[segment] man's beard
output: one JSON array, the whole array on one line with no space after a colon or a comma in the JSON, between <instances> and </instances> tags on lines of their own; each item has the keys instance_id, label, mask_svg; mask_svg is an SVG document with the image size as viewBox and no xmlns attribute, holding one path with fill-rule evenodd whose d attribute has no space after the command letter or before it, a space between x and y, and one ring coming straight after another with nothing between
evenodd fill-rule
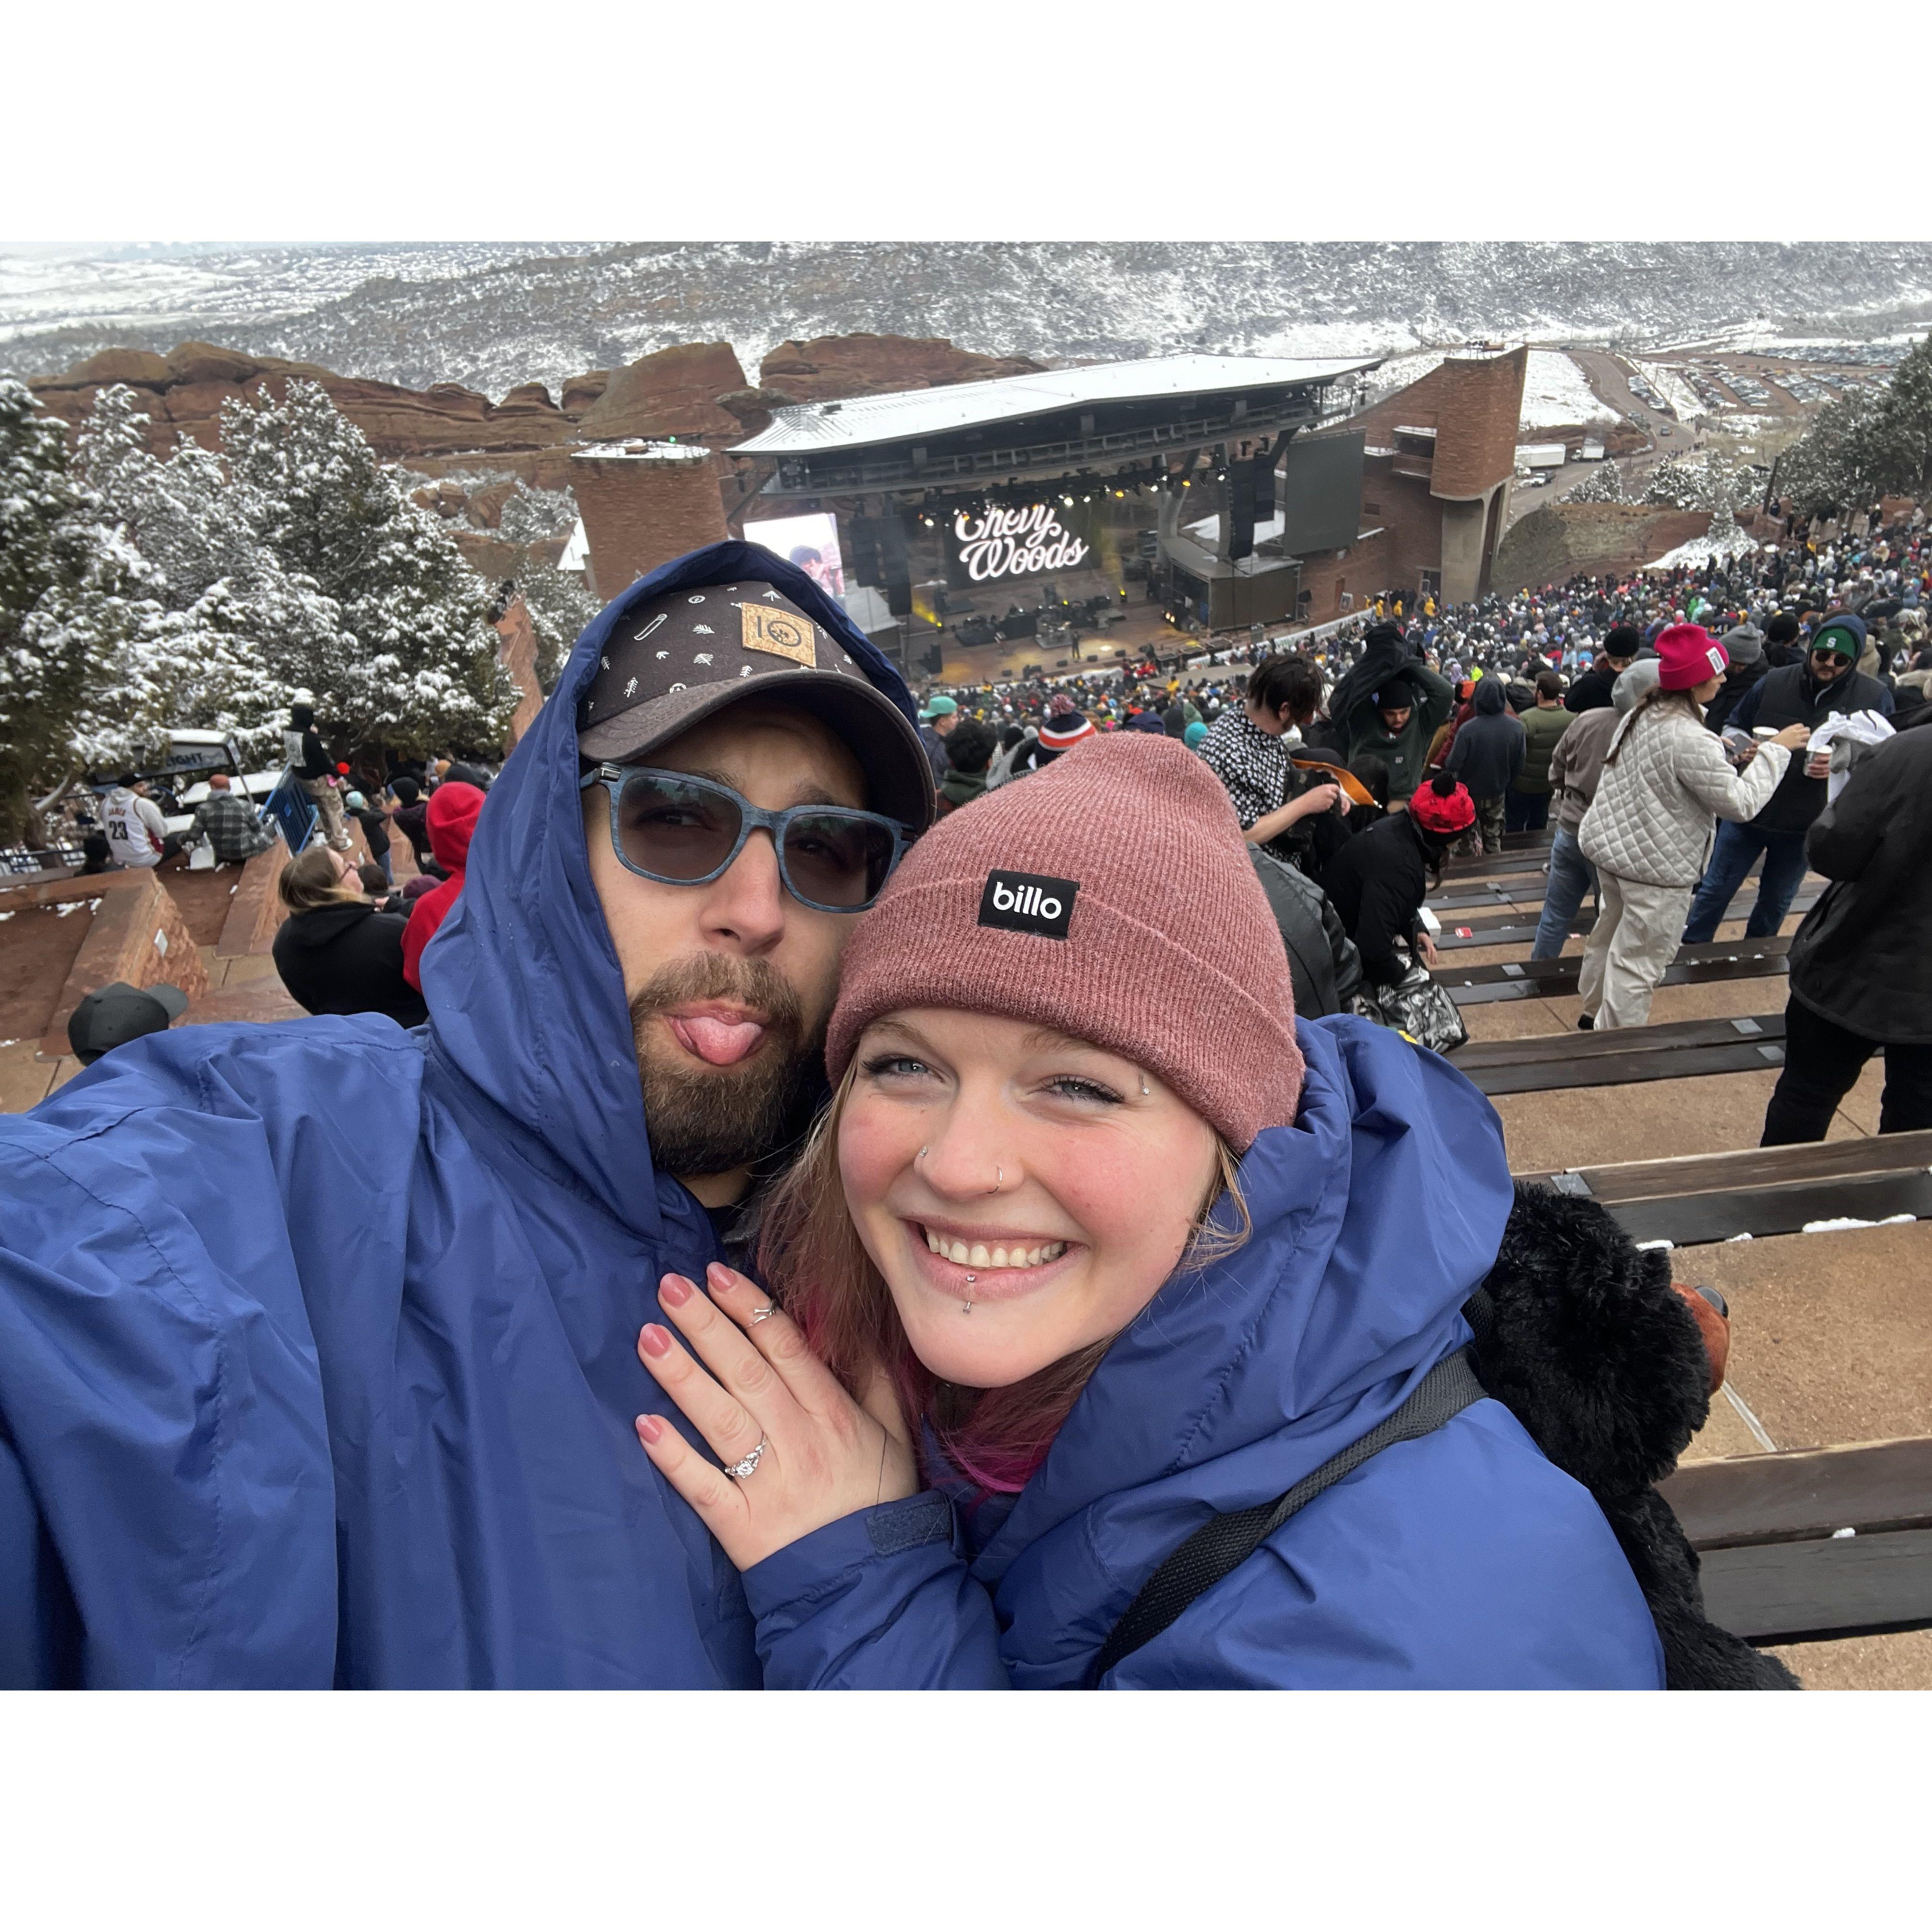
<instances>
[{"instance_id":1,"label":"man's beard","mask_svg":"<svg viewBox=\"0 0 1932 1932\"><path fill-rule=\"evenodd\" d=\"M777 1147L824 1046L826 1021L822 1017L807 1037L800 998L793 986L768 963L707 952L674 962L661 969L629 1003L650 1148L658 1168L676 1177L718 1174L754 1164ZM686 1060L667 1039L660 1016L682 1004L703 1000L734 1000L765 1016L765 1036L746 1059L729 1066L710 1066Z\"/></svg>"}]
</instances>

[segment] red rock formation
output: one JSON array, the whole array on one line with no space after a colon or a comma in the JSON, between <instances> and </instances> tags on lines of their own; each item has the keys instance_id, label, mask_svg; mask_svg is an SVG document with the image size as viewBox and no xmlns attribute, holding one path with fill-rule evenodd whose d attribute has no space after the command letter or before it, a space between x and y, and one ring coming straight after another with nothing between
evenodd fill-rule
<instances>
[{"instance_id":1,"label":"red rock formation","mask_svg":"<svg viewBox=\"0 0 1932 1932\"><path fill-rule=\"evenodd\" d=\"M392 385L344 376L315 365L246 356L204 344L188 343L165 358L133 350L107 350L54 377L36 380L30 386L44 409L77 427L101 388L121 382L132 387L151 419L150 446L163 454L182 435L218 448L220 411L225 401L265 386L279 398L291 376L314 380L363 431L380 455L393 458L458 452L491 454L542 450L573 440L574 426L538 384L514 389L500 406L460 386L442 383L421 393Z\"/></svg>"},{"instance_id":2,"label":"red rock formation","mask_svg":"<svg viewBox=\"0 0 1932 1932\"><path fill-rule=\"evenodd\" d=\"M578 436L586 442L637 437L730 442L743 434L739 418L718 406L719 395L746 388L745 375L730 344L722 343L676 345L640 358L613 374L600 395L583 412L578 424Z\"/></svg>"},{"instance_id":3,"label":"red rock formation","mask_svg":"<svg viewBox=\"0 0 1932 1932\"><path fill-rule=\"evenodd\" d=\"M768 353L760 365L760 386L783 391L794 401L820 401L911 388L938 386L1039 372L1043 366L1025 357L993 357L963 350L945 339L918 339L862 333L804 342L786 340Z\"/></svg>"}]
</instances>

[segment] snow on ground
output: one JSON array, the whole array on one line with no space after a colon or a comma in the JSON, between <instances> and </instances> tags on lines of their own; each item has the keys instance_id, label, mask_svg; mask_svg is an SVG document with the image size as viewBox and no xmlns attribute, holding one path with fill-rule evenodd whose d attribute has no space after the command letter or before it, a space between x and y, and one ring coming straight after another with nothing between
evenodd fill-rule
<instances>
[{"instance_id":1,"label":"snow on ground","mask_svg":"<svg viewBox=\"0 0 1932 1932\"><path fill-rule=\"evenodd\" d=\"M1558 351L1532 349L1528 356L1519 428L1525 430L1618 422L1618 415L1594 394L1579 364L1570 356Z\"/></svg>"},{"instance_id":2,"label":"snow on ground","mask_svg":"<svg viewBox=\"0 0 1932 1932\"><path fill-rule=\"evenodd\" d=\"M1678 371L1662 364L1642 362L1630 358L1630 366L1656 390L1665 403L1679 418L1688 421L1699 416L1712 414Z\"/></svg>"},{"instance_id":3,"label":"snow on ground","mask_svg":"<svg viewBox=\"0 0 1932 1932\"><path fill-rule=\"evenodd\" d=\"M1532 348L1529 352L1519 426L1522 433L1574 425L1611 424L1620 420L1617 412L1597 397L1576 361L1562 351ZM1393 356L1370 379L1378 397L1422 379L1450 357L1468 351L1437 349Z\"/></svg>"},{"instance_id":4,"label":"snow on ground","mask_svg":"<svg viewBox=\"0 0 1932 1932\"><path fill-rule=\"evenodd\" d=\"M1666 570L1682 566L1703 566L1718 556L1729 559L1757 549L1760 546L1756 541L1735 528L1729 537L1714 539L1708 536L1691 539L1645 566L1649 570Z\"/></svg>"}]
</instances>

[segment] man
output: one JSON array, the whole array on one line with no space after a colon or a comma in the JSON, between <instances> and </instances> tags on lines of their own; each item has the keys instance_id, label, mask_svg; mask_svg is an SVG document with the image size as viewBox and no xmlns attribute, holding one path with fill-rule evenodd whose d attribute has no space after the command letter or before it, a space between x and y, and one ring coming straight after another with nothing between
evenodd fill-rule
<instances>
[{"instance_id":1,"label":"man","mask_svg":"<svg viewBox=\"0 0 1932 1932\"><path fill-rule=\"evenodd\" d=\"M904 833L929 823L933 793L904 684L839 608L802 574L754 545L725 542L680 559L632 586L592 623L481 814L463 896L422 962L430 1024L412 1034L376 1016L178 1030L121 1048L28 1114L0 1125L0 1682L41 1684L756 1686L752 1620L732 1566L638 1450L632 1424L652 1388L635 1351L667 1272L700 1282L758 1175L782 1160L824 1087L814 1070L851 913L890 870Z\"/></svg>"},{"instance_id":2,"label":"man","mask_svg":"<svg viewBox=\"0 0 1932 1932\"><path fill-rule=\"evenodd\" d=\"M1534 676L1533 706L1520 715L1524 735L1523 761L1505 796L1505 831L1541 831L1546 824L1552 789L1549 766L1552 753L1574 721L1562 704L1563 682L1558 673L1545 668Z\"/></svg>"},{"instance_id":3,"label":"man","mask_svg":"<svg viewBox=\"0 0 1932 1932\"><path fill-rule=\"evenodd\" d=\"M1837 800L1822 811L1806 836L1809 863L1832 881L1792 940L1784 1062L1767 1109L1762 1145L1823 1140L1834 1112L1874 1052L1882 1048L1886 1074L1878 1130L1882 1134L1932 1128L1932 1012L1926 999L1928 953L1932 953L1932 724L1918 724L1873 749L1855 766Z\"/></svg>"},{"instance_id":4,"label":"man","mask_svg":"<svg viewBox=\"0 0 1932 1932\"><path fill-rule=\"evenodd\" d=\"M1615 681L1637 657L1642 644L1636 627L1626 623L1613 626L1606 634L1600 656L1593 666L1576 680L1564 701L1566 708L1574 715L1610 705Z\"/></svg>"},{"instance_id":5,"label":"man","mask_svg":"<svg viewBox=\"0 0 1932 1932\"><path fill-rule=\"evenodd\" d=\"M1342 803L1339 785L1312 782L1312 776L1294 766L1286 734L1312 723L1322 696L1321 676L1312 663L1298 654L1283 653L1263 658L1250 674L1244 702L1228 708L1207 732L1198 753L1227 790L1246 838L1281 861L1310 868L1312 830L1304 823Z\"/></svg>"},{"instance_id":6,"label":"man","mask_svg":"<svg viewBox=\"0 0 1932 1932\"><path fill-rule=\"evenodd\" d=\"M240 864L268 849L275 835L262 824L254 806L232 794L228 775L218 772L209 776L208 797L196 808L189 836L191 840L207 837L218 862Z\"/></svg>"},{"instance_id":7,"label":"man","mask_svg":"<svg viewBox=\"0 0 1932 1932\"><path fill-rule=\"evenodd\" d=\"M927 753L935 790L942 782L949 767L945 741L959 722L958 707L955 699L942 694L932 697L918 715L921 722L919 736Z\"/></svg>"},{"instance_id":8,"label":"man","mask_svg":"<svg viewBox=\"0 0 1932 1932\"><path fill-rule=\"evenodd\" d=\"M1804 836L1826 801L1829 754L1792 759L1785 776L1762 809L1747 823L1720 820L1701 883L1688 914L1683 944L1709 942L1754 863L1762 854L1763 865L1757 899L1746 925L1748 938L1774 935L1788 913L1806 871ZM1865 626L1858 616L1840 611L1828 617L1813 638L1808 661L1772 671L1749 690L1731 712L1730 722L1743 732L1802 724L1815 729L1830 716L1874 709L1890 717L1894 708L1892 693L1878 680L1852 669L1865 643Z\"/></svg>"},{"instance_id":9,"label":"man","mask_svg":"<svg viewBox=\"0 0 1932 1932\"><path fill-rule=\"evenodd\" d=\"M1462 782L1476 805L1478 850L1492 854L1501 851L1506 794L1523 767L1527 734L1522 722L1508 712L1503 680L1496 675L1482 679L1475 687L1473 715L1458 728L1444 768Z\"/></svg>"},{"instance_id":10,"label":"man","mask_svg":"<svg viewBox=\"0 0 1932 1932\"><path fill-rule=\"evenodd\" d=\"M949 769L938 789L938 814L942 817L982 796L987 788L987 772L998 741L992 726L969 717L948 738Z\"/></svg>"},{"instance_id":11,"label":"man","mask_svg":"<svg viewBox=\"0 0 1932 1932\"><path fill-rule=\"evenodd\" d=\"M154 868L178 851L184 844L186 835L168 832L163 813L151 796L148 781L130 772L122 774L104 802L103 813L106 835L113 857L124 868Z\"/></svg>"},{"instance_id":12,"label":"man","mask_svg":"<svg viewBox=\"0 0 1932 1932\"><path fill-rule=\"evenodd\" d=\"M1429 745L1455 706L1455 688L1418 659L1402 666L1352 710L1346 720L1348 740L1348 760L1352 766L1365 755L1382 759L1389 770L1390 808L1400 808L1424 781Z\"/></svg>"},{"instance_id":13,"label":"man","mask_svg":"<svg viewBox=\"0 0 1932 1932\"><path fill-rule=\"evenodd\" d=\"M326 842L338 852L350 850L351 844L344 819L340 794L337 783L337 768L314 728L314 708L308 702L297 702L291 706L290 728L284 732L285 755L304 793L316 805Z\"/></svg>"},{"instance_id":14,"label":"man","mask_svg":"<svg viewBox=\"0 0 1932 1932\"><path fill-rule=\"evenodd\" d=\"M1768 668L1776 669L1803 662L1800 641L1802 626L1799 618L1792 612L1780 611L1769 618L1764 628L1765 657Z\"/></svg>"},{"instance_id":15,"label":"man","mask_svg":"<svg viewBox=\"0 0 1932 1932\"><path fill-rule=\"evenodd\" d=\"M414 778L405 773L395 778L390 789L398 803L388 815L409 841L418 871L442 877L441 868L436 866L428 840L427 822L427 800L423 797L421 787Z\"/></svg>"},{"instance_id":16,"label":"man","mask_svg":"<svg viewBox=\"0 0 1932 1932\"><path fill-rule=\"evenodd\" d=\"M1744 698L1766 674L1771 668L1766 660L1764 635L1752 626L1744 622L1727 631L1720 640L1730 659L1721 686L1705 710L1704 722L1708 728L1720 734Z\"/></svg>"}]
</instances>

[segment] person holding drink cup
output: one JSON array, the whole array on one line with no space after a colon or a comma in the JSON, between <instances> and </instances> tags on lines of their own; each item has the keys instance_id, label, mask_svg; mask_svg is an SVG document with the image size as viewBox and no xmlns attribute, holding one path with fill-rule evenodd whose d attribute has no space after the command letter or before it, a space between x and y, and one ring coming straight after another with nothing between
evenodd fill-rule
<instances>
[{"instance_id":1,"label":"person holding drink cup","mask_svg":"<svg viewBox=\"0 0 1932 1932\"><path fill-rule=\"evenodd\" d=\"M1792 761L1762 809L1748 822L1722 824L1682 934L1684 944L1712 940L1753 864L1762 853L1764 862L1758 896L1746 926L1747 938L1765 938L1776 934L1788 913L1806 871L1805 836L1826 801L1830 753ZM1856 614L1840 611L1827 617L1814 635L1804 660L1772 670L1749 691L1730 714L1730 724L1760 738L1798 724L1814 731L1831 716L1868 710L1892 716L1892 694L1880 681L1853 668L1865 643L1865 624Z\"/></svg>"}]
</instances>

